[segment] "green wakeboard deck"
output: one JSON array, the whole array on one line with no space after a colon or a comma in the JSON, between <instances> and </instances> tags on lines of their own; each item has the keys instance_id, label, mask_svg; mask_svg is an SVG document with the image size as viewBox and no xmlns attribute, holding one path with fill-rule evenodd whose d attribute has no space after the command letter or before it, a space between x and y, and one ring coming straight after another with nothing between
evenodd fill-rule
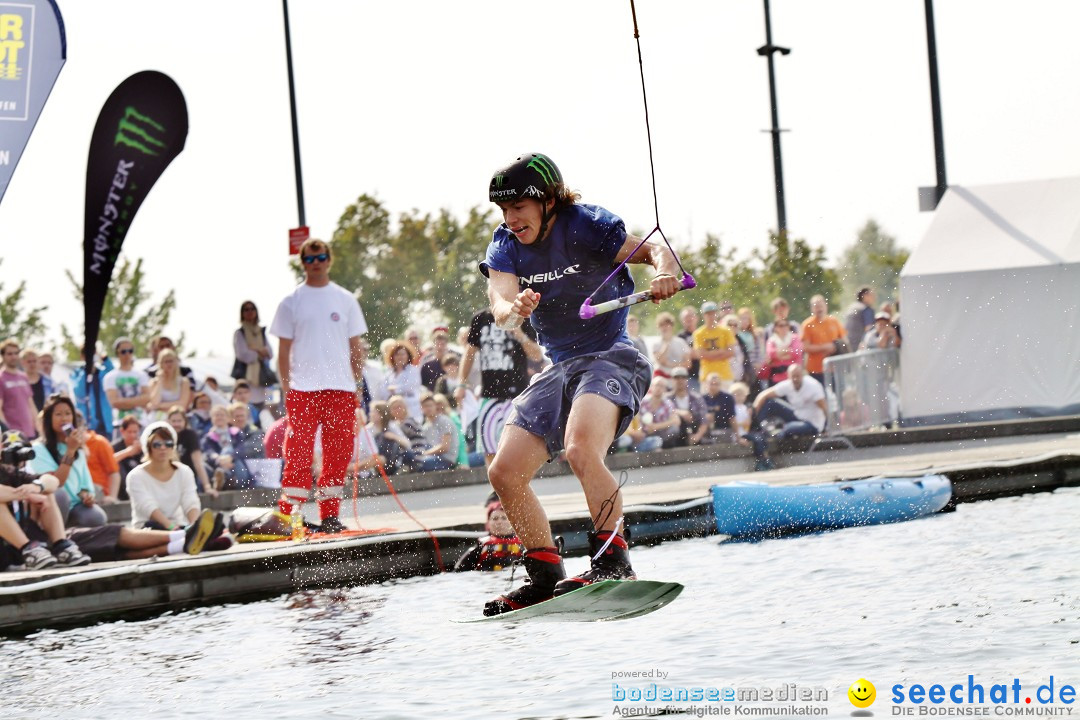
<instances>
[{"instance_id":1,"label":"green wakeboard deck","mask_svg":"<svg viewBox=\"0 0 1080 720\"><path fill-rule=\"evenodd\" d=\"M643 580L608 580L589 585L540 603L507 613L494 616L456 620L461 623L498 622L525 620L575 622L608 621L626 619L647 614L664 607L678 597L684 588L680 583Z\"/></svg>"}]
</instances>

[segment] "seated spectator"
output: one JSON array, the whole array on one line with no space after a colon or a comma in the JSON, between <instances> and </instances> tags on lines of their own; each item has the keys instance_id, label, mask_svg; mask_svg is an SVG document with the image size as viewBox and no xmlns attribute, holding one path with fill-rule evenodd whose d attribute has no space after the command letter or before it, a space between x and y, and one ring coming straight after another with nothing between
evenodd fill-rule
<instances>
[{"instance_id":1,"label":"seated spectator","mask_svg":"<svg viewBox=\"0 0 1080 720\"><path fill-rule=\"evenodd\" d=\"M631 342L645 358L651 360L651 355L647 344L644 339L640 334L640 320L635 314L628 314L626 321L627 334Z\"/></svg>"},{"instance_id":2,"label":"seated spectator","mask_svg":"<svg viewBox=\"0 0 1080 720\"><path fill-rule=\"evenodd\" d=\"M170 349L162 349L158 355L158 371L153 377L150 386L150 399L148 405L151 420L164 420L171 408L177 405L186 410L190 406L193 393L191 385L180 373L180 360L174 351Z\"/></svg>"},{"instance_id":3,"label":"seated spectator","mask_svg":"<svg viewBox=\"0 0 1080 720\"><path fill-rule=\"evenodd\" d=\"M730 420L732 435L738 444L747 446L751 443L746 437L750 431L752 422L752 413L746 402L749 395L749 387L744 383L739 382L733 384L731 388L731 395L734 401L734 414Z\"/></svg>"},{"instance_id":4,"label":"seated spectator","mask_svg":"<svg viewBox=\"0 0 1080 720\"><path fill-rule=\"evenodd\" d=\"M138 420L132 416L123 419L119 428L120 438L112 445L114 456L118 463L120 478L120 484L117 496L120 500L129 500L126 488L126 479L131 470L141 464L143 451L140 440L141 426Z\"/></svg>"},{"instance_id":5,"label":"seated spectator","mask_svg":"<svg viewBox=\"0 0 1080 720\"><path fill-rule=\"evenodd\" d=\"M212 424L210 418L210 411L213 405L211 398L207 393L201 391L195 394L193 401L193 409L188 415L188 426L197 433L200 439L210 428Z\"/></svg>"},{"instance_id":6,"label":"seated spectator","mask_svg":"<svg viewBox=\"0 0 1080 720\"><path fill-rule=\"evenodd\" d=\"M187 425L187 416L179 406L174 406L168 413L167 421L176 433L178 455L181 463L190 468L196 478L199 491L215 497L219 494L210 481L198 434Z\"/></svg>"},{"instance_id":7,"label":"seated spectator","mask_svg":"<svg viewBox=\"0 0 1080 720\"><path fill-rule=\"evenodd\" d=\"M458 450L456 460L456 464L461 467L469 467L469 461L465 435L460 416L453 408L450 399L445 395L440 393L436 393L432 396L438 408L438 412L442 415L450 419L456 430L458 445Z\"/></svg>"},{"instance_id":8,"label":"seated spectator","mask_svg":"<svg viewBox=\"0 0 1080 720\"><path fill-rule=\"evenodd\" d=\"M821 384L800 365L791 365L788 379L762 392L754 402L753 424L760 428L747 436L752 445L757 459L756 470L771 470L774 466L768 455L765 422L772 421L778 423L779 432L769 434L782 440L787 437L805 435L817 435L824 429L826 422L826 406L824 389Z\"/></svg>"},{"instance_id":9,"label":"seated spectator","mask_svg":"<svg viewBox=\"0 0 1080 720\"><path fill-rule=\"evenodd\" d=\"M32 474L12 465L0 465L0 531L0 569L21 565L31 571L58 565L68 567L86 565L91 559L83 553L75 542L67 538L61 511L56 502L54 494L60 487L60 480L51 474ZM3 435L0 446L15 449L20 446L28 449L26 442L16 430ZM18 503L18 519L13 511L12 503ZM36 537L28 537L28 531Z\"/></svg>"},{"instance_id":10,"label":"seated spectator","mask_svg":"<svg viewBox=\"0 0 1080 720\"><path fill-rule=\"evenodd\" d=\"M735 401L733 396L722 389L723 381L719 374L711 373L706 377L705 392L702 397L711 419L708 437L711 443L724 443L733 441L732 427L735 417Z\"/></svg>"},{"instance_id":11,"label":"seated spectator","mask_svg":"<svg viewBox=\"0 0 1080 720\"><path fill-rule=\"evenodd\" d=\"M389 396L400 396L406 404L409 416L418 422L422 420L422 413L420 405L420 393L422 386L419 368L413 364L414 355L411 347L404 343L395 343L390 349L386 357L386 370L384 376L385 389Z\"/></svg>"},{"instance_id":12,"label":"seated spectator","mask_svg":"<svg viewBox=\"0 0 1080 720\"><path fill-rule=\"evenodd\" d=\"M200 390L208 396L211 402L211 407L214 405L219 405L227 406L229 401L222 392L216 378L212 376L207 376L204 381Z\"/></svg>"},{"instance_id":13,"label":"seated spectator","mask_svg":"<svg viewBox=\"0 0 1080 720\"><path fill-rule=\"evenodd\" d=\"M690 345L682 338L675 334L675 318L671 313L661 312L656 319L656 324L661 336L659 340L653 345L652 352L655 367L654 374L663 377L671 377L674 368L681 367L689 369L692 361L692 354Z\"/></svg>"},{"instance_id":14,"label":"seated spectator","mask_svg":"<svg viewBox=\"0 0 1080 720\"><path fill-rule=\"evenodd\" d=\"M353 451L347 472L354 477L365 477L374 473L379 465L386 466L388 460L379 453L375 440L368 426L367 417L362 408L358 407L356 411L356 424L354 433L355 437Z\"/></svg>"},{"instance_id":15,"label":"seated spectator","mask_svg":"<svg viewBox=\"0 0 1080 720\"><path fill-rule=\"evenodd\" d=\"M478 539L477 546L465 553L454 566L455 571L479 570L484 571L497 571L509 566L521 558L524 548L516 534L506 514L501 502L496 494L494 499L489 498L485 528L488 534Z\"/></svg>"},{"instance_id":16,"label":"seated spectator","mask_svg":"<svg viewBox=\"0 0 1080 720\"><path fill-rule=\"evenodd\" d=\"M106 514L95 502L94 484L87 464L85 446L87 434L85 429L76 425L76 411L73 402L66 397L54 395L47 399L43 413L43 438L34 443L35 455L29 466L33 473L54 475L61 481L63 491L56 496L66 527L97 527L107 522Z\"/></svg>"},{"instance_id":17,"label":"seated spectator","mask_svg":"<svg viewBox=\"0 0 1080 720\"><path fill-rule=\"evenodd\" d=\"M395 395L391 397L388 403L392 418L398 425L402 433L410 442L413 450L419 450L427 447L421 424L413 418L403 397Z\"/></svg>"},{"instance_id":18,"label":"seated spectator","mask_svg":"<svg viewBox=\"0 0 1080 720\"><path fill-rule=\"evenodd\" d=\"M803 355L803 349L800 337L793 331L791 323L785 319L778 319L773 324L773 331L766 343L766 360L768 368L767 385L772 386L787 379L787 369L793 364L801 364Z\"/></svg>"},{"instance_id":19,"label":"seated spectator","mask_svg":"<svg viewBox=\"0 0 1080 720\"><path fill-rule=\"evenodd\" d=\"M367 427L374 440L377 451L384 459L384 466L388 474L394 474L400 470L407 470L411 467L412 459L411 449L412 443L405 435L400 426L392 417L389 403L381 401L376 401L371 404L370 420Z\"/></svg>"},{"instance_id":20,"label":"seated spectator","mask_svg":"<svg viewBox=\"0 0 1080 720\"><path fill-rule=\"evenodd\" d=\"M678 367L673 370L671 382L673 390L667 397L675 405L676 413L680 419L680 445L699 445L708 434L710 429L711 421L705 402L700 394L689 389L689 374L686 368Z\"/></svg>"},{"instance_id":21,"label":"seated spectator","mask_svg":"<svg viewBox=\"0 0 1080 720\"><path fill-rule=\"evenodd\" d=\"M435 328L432 332L432 350L422 358L420 369L422 385L430 391L434 391L435 385L438 379L446 375L446 370L443 363L448 354L449 340L448 328L440 326Z\"/></svg>"},{"instance_id":22,"label":"seated spectator","mask_svg":"<svg viewBox=\"0 0 1080 720\"><path fill-rule=\"evenodd\" d=\"M894 349L899 348L901 343L899 335L891 324L891 318L887 313L879 312L874 316L874 325L863 337L857 349L861 350Z\"/></svg>"},{"instance_id":23,"label":"seated spectator","mask_svg":"<svg viewBox=\"0 0 1080 720\"><path fill-rule=\"evenodd\" d=\"M241 489L250 479L250 475L242 463L237 462L239 448L243 441L239 430L229 425L229 411L225 406L215 405L210 412L212 427L203 437L200 444L206 461L214 471L213 487L218 490L227 489Z\"/></svg>"},{"instance_id":24,"label":"seated spectator","mask_svg":"<svg viewBox=\"0 0 1080 720\"><path fill-rule=\"evenodd\" d=\"M456 467L459 448L458 432L451 420L439 412L439 408L433 396L427 394L421 402L424 421L422 429L426 447L418 452L415 470L422 472L437 470L446 470Z\"/></svg>"},{"instance_id":25,"label":"seated spectator","mask_svg":"<svg viewBox=\"0 0 1080 720\"><path fill-rule=\"evenodd\" d=\"M101 500L104 505L111 505L119 501L120 479L119 465L110 441L92 430L87 429L85 447L87 464L92 480L101 496ZM80 416L76 423L79 427L85 425Z\"/></svg>"},{"instance_id":26,"label":"seated spectator","mask_svg":"<svg viewBox=\"0 0 1080 720\"><path fill-rule=\"evenodd\" d=\"M152 340L150 345L152 364L145 370L151 378L155 377L159 370L161 353L166 350L170 350L175 353L177 352L174 344L169 337L163 335ZM178 363L178 368L179 374L187 380L190 385L193 393L195 389L195 384L194 375L190 367Z\"/></svg>"},{"instance_id":27,"label":"seated spectator","mask_svg":"<svg viewBox=\"0 0 1080 720\"><path fill-rule=\"evenodd\" d=\"M405 345L407 345L410 351L410 363L419 366L425 350L421 347L420 334L419 329L413 326L409 326L405 331L402 338Z\"/></svg>"},{"instance_id":28,"label":"seated spectator","mask_svg":"<svg viewBox=\"0 0 1080 720\"><path fill-rule=\"evenodd\" d=\"M259 415L261 408L261 404L258 406L252 402L252 388L249 382L245 380L238 380L234 386L232 397L232 403L241 403L247 407L250 418L248 424L253 425L257 430L262 430L261 422Z\"/></svg>"},{"instance_id":29,"label":"seated spectator","mask_svg":"<svg viewBox=\"0 0 1080 720\"><path fill-rule=\"evenodd\" d=\"M21 356L22 369L26 376L31 388L33 401L37 411L43 410L45 399L54 393L54 384L50 376L41 372L39 364L39 356L34 350L27 348L22 351Z\"/></svg>"},{"instance_id":30,"label":"seated spectator","mask_svg":"<svg viewBox=\"0 0 1080 720\"><path fill-rule=\"evenodd\" d=\"M228 406L229 414L229 424L244 433L245 438L257 436L261 442L263 435L261 428L256 424L252 422L250 405L240 401L235 401Z\"/></svg>"},{"instance_id":31,"label":"seated spectator","mask_svg":"<svg viewBox=\"0 0 1080 720\"><path fill-rule=\"evenodd\" d=\"M194 526L198 528L197 533L207 538L219 536L224 526L222 515L201 508L192 471L180 462L176 451L177 437L174 429L167 422L155 422L148 426L141 435L141 444L145 449L144 462L128 475L128 491L131 498L132 516L131 527L171 531Z\"/></svg>"},{"instance_id":32,"label":"seated spectator","mask_svg":"<svg viewBox=\"0 0 1080 720\"><path fill-rule=\"evenodd\" d=\"M643 398L637 418L637 426L633 422L626 433L615 443L621 449L631 448L638 452L647 452L667 447L674 447L678 441L681 421L672 402L665 397L668 389L668 379L657 376L653 380L648 392Z\"/></svg>"},{"instance_id":33,"label":"seated spectator","mask_svg":"<svg viewBox=\"0 0 1080 720\"><path fill-rule=\"evenodd\" d=\"M447 353L442 362L442 366L445 374L436 381L433 392L437 395L444 395L450 403L452 409L457 409L457 404L455 396L455 392L459 384L460 358L456 353Z\"/></svg>"}]
</instances>

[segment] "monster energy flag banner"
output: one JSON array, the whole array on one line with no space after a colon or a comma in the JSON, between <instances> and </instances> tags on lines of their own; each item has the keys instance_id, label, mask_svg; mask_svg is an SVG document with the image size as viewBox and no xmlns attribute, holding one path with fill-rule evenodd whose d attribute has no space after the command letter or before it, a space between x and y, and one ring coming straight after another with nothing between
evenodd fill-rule
<instances>
[{"instance_id":1,"label":"monster energy flag banner","mask_svg":"<svg viewBox=\"0 0 1080 720\"><path fill-rule=\"evenodd\" d=\"M0 202L3 197L23 151L66 58L66 42L62 17L54 0L22 0L18 2L0 2Z\"/></svg>"},{"instance_id":2,"label":"monster energy flag banner","mask_svg":"<svg viewBox=\"0 0 1080 720\"><path fill-rule=\"evenodd\" d=\"M157 71L143 71L128 78L117 87L107 100L100 114L91 139L87 171L84 235L84 294L86 369L88 381L93 373L93 349L96 344L103 305L116 261L131 224L142 203L167 166L183 149L188 129L187 108L181 90L171 78Z\"/></svg>"}]
</instances>

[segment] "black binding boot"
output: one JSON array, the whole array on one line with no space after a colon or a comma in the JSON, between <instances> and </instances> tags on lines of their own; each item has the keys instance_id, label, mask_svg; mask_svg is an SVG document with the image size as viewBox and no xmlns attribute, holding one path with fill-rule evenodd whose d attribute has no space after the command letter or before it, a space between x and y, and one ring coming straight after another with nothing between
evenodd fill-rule
<instances>
[{"instance_id":1,"label":"black binding boot","mask_svg":"<svg viewBox=\"0 0 1080 720\"><path fill-rule=\"evenodd\" d=\"M608 580L635 580L636 576L630 563L627 543L622 536L606 531L589 534L591 569L577 576L565 579L557 583L554 592L556 596L564 594L593 583ZM596 557L600 550L611 537L611 541L601 555Z\"/></svg>"},{"instance_id":2,"label":"black binding boot","mask_svg":"<svg viewBox=\"0 0 1080 720\"><path fill-rule=\"evenodd\" d=\"M528 549L521 560L529 576L525 584L508 593L486 603L483 612L484 616L493 616L539 603L552 598L556 584L566 577L558 547L545 547Z\"/></svg>"}]
</instances>

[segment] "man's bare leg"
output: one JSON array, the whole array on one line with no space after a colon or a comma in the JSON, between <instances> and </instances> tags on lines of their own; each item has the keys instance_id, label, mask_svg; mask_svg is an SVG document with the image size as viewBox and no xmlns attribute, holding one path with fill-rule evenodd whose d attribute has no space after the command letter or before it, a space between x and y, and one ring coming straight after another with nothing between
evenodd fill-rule
<instances>
[{"instance_id":1,"label":"man's bare leg","mask_svg":"<svg viewBox=\"0 0 1080 720\"><path fill-rule=\"evenodd\" d=\"M543 439L517 426L507 425L503 430L495 458L488 469L489 480L493 488L498 494L513 528L526 548L549 547L554 544L549 522L544 510L531 486L531 482L537 471L550 456Z\"/></svg>"},{"instance_id":2,"label":"man's bare leg","mask_svg":"<svg viewBox=\"0 0 1080 720\"><path fill-rule=\"evenodd\" d=\"M594 528L597 532L615 530L616 523L622 516L622 498L616 479L605 465L607 451L614 439L620 412L620 408L600 395L592 394L583 394L574 401L568 419L565 437L566 459L582 485L593 522L602 521Z\"/></svg>"}]
</instances>

